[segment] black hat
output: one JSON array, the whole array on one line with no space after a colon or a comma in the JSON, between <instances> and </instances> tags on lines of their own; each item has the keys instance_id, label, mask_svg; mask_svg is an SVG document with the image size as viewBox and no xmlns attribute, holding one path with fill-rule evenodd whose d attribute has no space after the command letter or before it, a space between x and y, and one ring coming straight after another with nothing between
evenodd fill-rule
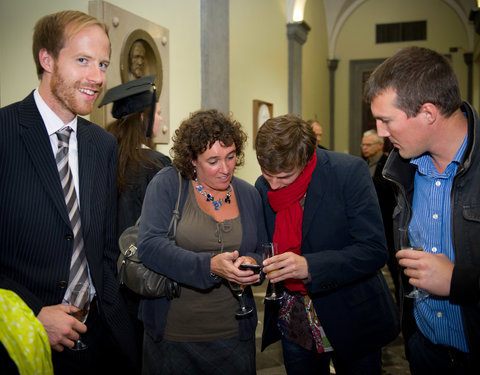
<instances>
[{"instance_id":1,"label":"black hat","mask_svg":"<svg viewBox=\"0 0 480 375\"><path fill-rule=\"evenodd\" d=\"M151 114L146 136L150 137L152 132L153 120L156 102L156 89L154 80L155 76L151 75L130 81L112 88L106 92L98 107L113 102L112 112L112 116L117 119L121 118L132 113L138 112L151 106L152 108Z\"/></svg>"}]
</instances>

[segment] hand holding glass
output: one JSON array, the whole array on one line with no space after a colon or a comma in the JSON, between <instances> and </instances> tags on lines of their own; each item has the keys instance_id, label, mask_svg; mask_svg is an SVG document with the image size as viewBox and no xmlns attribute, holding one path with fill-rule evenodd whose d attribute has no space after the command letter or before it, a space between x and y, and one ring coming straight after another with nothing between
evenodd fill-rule
<instances>
[{"instance_id":1,"label":"hand holding glass","mask_svg":"<svg viewBox=\"0 0 480 375\"><path fill-rule=\"evenodd\" d=\"M229 282L230 288L239 301L240 305L240 306L236 311L236 316L244 316L250 314L253 310L253 308L249 306L245 306L243 299L243 295L244 289L245 287L237 283L230 281Z\"/></svg>"},{"instance_id":2,"label":"hand holding glass","mask_svg":"<svg viewBox=\"0 0 480 375\"><path fill-rule=\"evenodd\" d=\"M85 324L86 319L87 319L90 307L89 283L80 283L73 286L72 289L71 294L67 302L67 304L75 307L79 309L78 311L69 313L74 317L81 322ZM75 343L75 345L70 349L75 351L87 349L88 345L83 342L80 337Z\"/></svg>"},{"instance_id":3,"label":"hand holding glass","mask_svg":"<svg viewBox=\"0 0 480 375\"><path fill-rule=\"evenodd\" d=\"M268 243L262 244L262 248L263 260L278 255L278 244L276 243L270 243L272 242ZM268 290L268 285L267 288L267 293L265 297L266 300L279 300L283 298L280 294L277 294L275 288L275 284L270 281L271 289L270 293ZM272 271L267 273L270 275L277 271Z\"/></svg>"},{"instance_id":4,"label":"hand holding glass","mask_svg":"<svg viewBox=\"0 0 480 375\"><path fill-rule=\"evenodd\" d=\"M419 229L409 229L401 228L400 230L399 228L400 250L409 250L424 251L424 237L423 232ZM405 297L419 299L425 298L429 296L429 293L421 289L414 287L412 291L405 294Z\"/></svg>"}]
</instances>

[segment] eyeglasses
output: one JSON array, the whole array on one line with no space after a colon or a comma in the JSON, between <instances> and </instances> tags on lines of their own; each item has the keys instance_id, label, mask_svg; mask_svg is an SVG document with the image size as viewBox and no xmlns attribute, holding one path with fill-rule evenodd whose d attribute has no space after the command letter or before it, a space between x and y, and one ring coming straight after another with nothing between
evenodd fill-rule
<instances>
[{"instance_id":1,"label":"eyeglasses","mask_svg":"<svg viewBox=\"0 0 480 375\"><path fill-rule=\"evenodd\" d=\"M374 143L363 143L362 142L361 147L370 147L374 145L375 144L380 143L378 142Z\"/></svg>"}]
</instances>

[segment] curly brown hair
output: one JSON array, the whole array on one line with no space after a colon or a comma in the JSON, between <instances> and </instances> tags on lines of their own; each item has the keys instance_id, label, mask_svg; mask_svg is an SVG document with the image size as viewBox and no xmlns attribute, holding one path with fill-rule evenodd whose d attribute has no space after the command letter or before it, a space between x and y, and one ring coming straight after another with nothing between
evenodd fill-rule
<instances>
[{"instance_id":1,"label":"curly brown hair","mask_svg":"<svg viewBox=\"0 0 480 375\"><path fill-rule=\"evenodd\" d=\"M244 162L244 147L247 137L246 133L242 129L241 124L230 116L225 115L214 109L208 110L200 110L192 113L188 119L184 120L176 131L172 139L174 143L171 151L172 159L172 163L181 173L184 178L189 179L194 179L194 168L192 161L218 141L227 147L234 144L236 149L236 167L241 166Z\"/></svg>"}]
</instances>

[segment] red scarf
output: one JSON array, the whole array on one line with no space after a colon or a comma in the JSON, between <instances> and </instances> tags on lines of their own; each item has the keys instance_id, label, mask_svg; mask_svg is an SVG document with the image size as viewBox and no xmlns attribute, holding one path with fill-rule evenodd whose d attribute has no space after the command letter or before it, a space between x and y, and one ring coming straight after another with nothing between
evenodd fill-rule
<instances>
[{"instance_id":1,"label":"red scarf","mask_svg":"<svg viewBox=\"0 0 480 375\"><path fill-rule=\"evenodd\" d=\"M316 165L317 159L316 152L293 183L281 189L268 191L268 199L271 207L276 213L275 231L273 237L273 242L278 243L279 251L280 254L289 251L301 255L303 211L300 201L305 195L312 177L313 171ZM306 289L302 281L298 279L288 279L284 281L285 287L291 291L299 291L303 294L307 293Z\"/></svg>"}]
</instances>

